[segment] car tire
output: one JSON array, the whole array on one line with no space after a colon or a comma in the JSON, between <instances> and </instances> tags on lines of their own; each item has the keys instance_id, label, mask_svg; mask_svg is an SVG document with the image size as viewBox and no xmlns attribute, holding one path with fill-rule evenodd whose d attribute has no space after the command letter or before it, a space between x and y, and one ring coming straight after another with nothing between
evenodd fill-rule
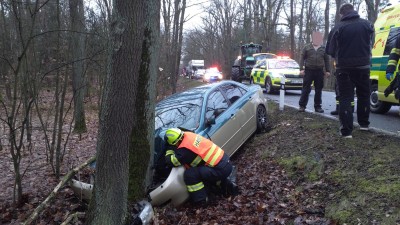
<instances>
[{"instance_id":1,"label":"car tire","mask_svg":"<svg viewBox=\"0 0 400 225\"><path fill-rule=\"evenodd\" d=\"M274 92L272 85L272 81L271 81L270 77L267 77L265 80L265 90L267 94L273 94Z\"/></svg>"},{"instance_id":2,"label":"car tire","mask_svg":"<svg viewBox=\"0 0 400 225\"><path fill-rule=\"evenodd\" d=\"M240 82L239 79L240 81L240 68L238 67L232 67L232 71L231 78L233 81Z\"/></svg>"},{"instance_id":3,"label":"car tire","mask_svg":"<svg viewBox=\"0 0 400 225\"><path fill-rule=\"evenodd\" d=\"M372 113L383 114L387 113L390 109L392 105L392 104L378 100L378 87L377 83L373 83L375 84L371 84L370 103L370 110Z\"/></svg>"},{"instance_id":4,"label":"car tire","mask_svg":"<svg viewBox=\"0 0 400 225\"><path fill-rule=\"evenodd\" d=\"M257 120L257 133L266 132L268 128L268 120L266 108L262 105L259 105L257 108L256 116Z\"/></svg>"}]
</instances>

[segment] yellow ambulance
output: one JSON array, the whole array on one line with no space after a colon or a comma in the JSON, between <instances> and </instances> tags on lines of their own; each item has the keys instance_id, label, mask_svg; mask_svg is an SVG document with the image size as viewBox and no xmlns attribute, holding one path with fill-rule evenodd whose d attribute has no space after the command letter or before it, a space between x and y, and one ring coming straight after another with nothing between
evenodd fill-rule
<instances>
[{"instance_id":1,"label":"yellow ambulance","mask_svg":"<svg viewBox=\"0 0 400 225\"><path fill-rule=\"evenodd\" d=\"M300 73L300 68L298 63L294 60L288 57L284 56L278 56L275 58L267 58L257 61L251 72L250 84L257 84L264 88L265 88L266 93L271 94L276 92L280 90L281 86L281 80L285 78L285 90L301 90L303 83L303 77Z\"/></svg>"},{"instance_id":2,"label":"yellow ambulance","mask_svg":"<svg viewBox=\"0 0 400 225\"><path fill-rule=\"evenodd\" d=\"M396 100L393 93L386 97L384 96L384 92L391 82L386 79L386 69L390 52L396 39L400 34L400 5L395 5L393 6L388 6L381 11L374 25L375 29L375 40L372 51L372 60L370 76L371 85L370 106L371 112L376 113L383 114L389 111L392 105L398 105L400 100Z\"/></svg>"}]
</instances>

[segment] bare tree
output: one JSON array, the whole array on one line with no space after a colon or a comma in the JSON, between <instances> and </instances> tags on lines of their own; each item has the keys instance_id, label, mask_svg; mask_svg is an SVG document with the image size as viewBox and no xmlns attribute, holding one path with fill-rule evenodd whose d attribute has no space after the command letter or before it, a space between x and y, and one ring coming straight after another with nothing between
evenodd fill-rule
<instances>
[{"instance_id":1,"label":"bare tree","mask_svg":"<svg viewBox=\"0 0 400 225\"><path fill-rule=\"evenodd\" d=\"M143 43L146 17L146 1L115 0L112 7L113 11L112 15L111 30L111 57L109 73L107 78L101 110L96 159L97 159L96 177L93 195L91 199L86 224L125 224L127 221L127 207L128 191L129 169L129 153L130 149L134 149L131 139L136 127L136 105L138 82L140 72L142 55L142 47Z\"/></svg>"},{"instance_id":2,"label":"bare tree","mask_svg":"<svg viewBox=\"0 0 400 225\"><path fill-rule=\"evenodd\" d=\"M82 133L86 132L86 125L84 105L84 97L86 85L85 84L85 60L84 62L85 54L85 20L84 11L83 0L69 0L70 17L71 37L70 41L72 60L72 77L74 105L74 117L75 121L74 128L74 132L78 133Z\"/></svg>"},{"instance_id":3,"label":"bare tree","mask_svg":"<svg viewBox=\"0 0 400 225\"><path fill-rule=\"evenodd\" d=\"M378 12L379 4L382 2L379 0L365 0L367 8L367 11L368 19L371 23L375 23L376 20L378 15L379 10Z\"/></svg>"},{"instance_id":4,"label":"bare tree","mask_svg":"<svg viewBox=\"0 0 400 225\"><path fill-rule=\"evenodd\" d=\"M281 11L283 7L282 6L284 2L283 0L266 0L261 6L261 23L263 24L264 38L263 36L265 45L273 51L276 51L279 47L272 41L276 40L276 31L278 23L279 16Z\"/></svg>"},{"instance_id":5,"label":"bare tree","mask_svg":"<svg viewBox=\"0 0 400 225\"><path fill-rule=\"evenodd\" d=\"M235 58L235 46L239 43L234 43L232 35L233 35L233 28L235 19L237 14L236 10L237 6L234 1L220 0L212 0L208 9L207 10L213 20L208 22L214 22L217 28L216 32L218 33L218 41L222 50L223 54L222 67L223 74L225 74L225 79L230 79L230 73L232 64Z\"/></svg>"}]
</instances>

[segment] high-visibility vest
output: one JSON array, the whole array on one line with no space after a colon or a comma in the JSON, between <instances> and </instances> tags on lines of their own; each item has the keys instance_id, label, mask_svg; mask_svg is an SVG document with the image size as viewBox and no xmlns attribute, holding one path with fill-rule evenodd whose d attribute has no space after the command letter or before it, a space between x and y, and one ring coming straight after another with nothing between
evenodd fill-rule
<instances>
[{"instance_id":1,"label":"high-visibility vest","mask_svg":"<svg viewBox=\"0 0 400 225\"><path fill-rule=\"evenodd\" d=\"M207 165L212 167L217 165L220 161L223 156L224 152L223 150L211 141L205 138L200 135L190 132L184 132L184 134L183 139L181 143L178 147L178 149L183 147L188 149L200 156L206 164Z\"/></svg>"}]
</instances>

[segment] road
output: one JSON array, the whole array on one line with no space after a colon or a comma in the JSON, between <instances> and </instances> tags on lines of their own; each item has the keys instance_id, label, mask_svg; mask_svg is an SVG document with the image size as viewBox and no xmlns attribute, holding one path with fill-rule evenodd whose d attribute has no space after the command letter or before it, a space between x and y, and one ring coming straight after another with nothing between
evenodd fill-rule
<instances>
[{"instance_id":1,"label":"road","mask_svg":"<svg viewBox=\"0 0 400 225\"><path fill-rule=\"evenodd\" d=\"M396 134L400 135L400 125L399 106L392 106L391 110L387 113L382 115L378 114L370 113L370 127L373 129L385 131L392 134ZM329 113L334 110L336 106L335 99L335 93L333 92L323 91L322 96L322 108L325 112L322 114L326 117L329 117L334 119L338 119L338 116L333 116ZM291 91L287 90L285 94L285 107L291 107L298 108L298 102L300 98L301 91ZM309 112L314 112L313 101L314 103L314 90L312 90L310 94L308 104L305 110ZM265 94L267 98L274 101L279 103L280 94ZM355 111L354 116L354 121L357 122L357 115Z\"/></svg>"}]
</instances>

